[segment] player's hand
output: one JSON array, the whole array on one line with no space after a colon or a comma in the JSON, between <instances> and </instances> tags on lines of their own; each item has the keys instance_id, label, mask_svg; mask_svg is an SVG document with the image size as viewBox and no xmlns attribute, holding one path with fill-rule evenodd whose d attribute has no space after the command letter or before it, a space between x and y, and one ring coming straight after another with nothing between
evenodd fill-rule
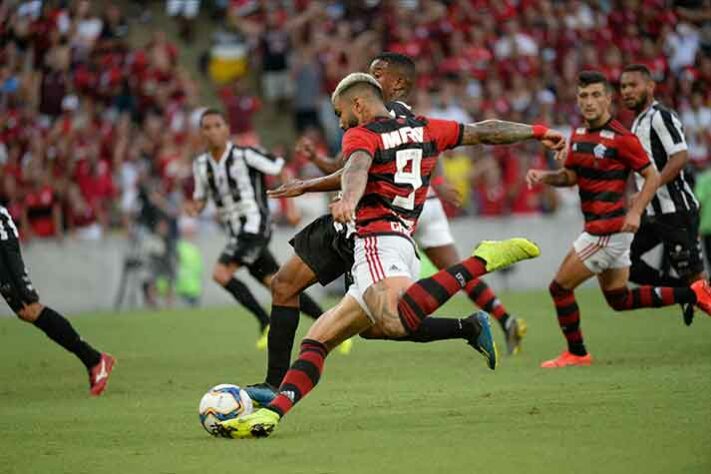
<instances>
[{"instance_id":1,"label":"player's hand","mask_svg":"<svg viewBox=\"0 0 711 474\"><path fill-rule=\"evenodd\" d=\"M300 196L305 193L304 182L299 179L295 179L285 183L274 189L267 191L267 195L272 198L290 198Z\"/></svg>"},{"instance_id":2,"label":"player's hand","mask_svg":"<svg viewBox=\"0 0 711 474\"><path fill-rule=\"evenodd\" d=\"M563 148L559 150L555 153L554 158L556 161L565 162L567 158L569 150L567 146L564 146Z\"/></svg>"},{"instance_id":3,"label":"player's hand","mask_svg":"<svg viewBox=\"0 0 711 474\"><path fill-rule=\"evenodd\" d=\"M634 211L629 211L626 215L625 220L621 229L621 232L627 232L636 233L640 226L641 219L641 215Z\"/></svg>"},{"instance_id":4,"label":"player's hand","mask_svg":"<svg viewBox=\"0 0 711 474\"><path fill-rule=\"evenodd\" d=\"M545 172L542 170L532 169L527 172L525 179L529 189L531 189L536 185L542 183Z\"/></svg>"},{"instance_id":5,"label":"player's hand","mask_svg":"<svg viewBox=\"0 0 711 474\"><path fill-rule=\"evenodd\" d=\"M200 210L200 205L197 201L191 200L189 200L185 202L183 207L186 214L191 217L195 217L199 215L201 208Z\"/></svg>"},{"instance_id":6,"label":"player's hand","mask_svg":"<svg viewBox=\"0 0 711 474\"><path fill-rule=\"evenodd\" d=\"M355 221L355 210L356 206L346 201L340 199L331 203L329 207L333 218L337 222L345 224Z\"/></svg>"},{"instance_id":7,"label":"player's hand","mask_svg":"<svg viewBox=\"0 0 711 474\"><path fill-rule=\"evenodd\" d=\"M548 129L540 140L540 141L545 147L549 149L558 151L565 148L566 142L565 138L563 134L555 130Z\"/></svg>"},{"instance_id":8,"label":"player's hand","mask_svg":"<svg viewBox=\"0 0 711 474\"><path fill-rule=\"evenodd\" d=\"M462 204L463 200L463 196L455 186L448 182L445 181L440 184L434 187L435 191L440 198L446 202L451 204L459 208Z\"/></svg>"},{"instance_id":9,"label":"player's hand","mask_svg":"<svg viewBox=\"0 0 711 474\"><path fill-rule=\"evenodd\" d=\"M304 155L309 161L314 161L316 158L316 148L312 140L306 137L302 137L297 143L295 149L296 153Z\"/></svg>"}]
</instances>

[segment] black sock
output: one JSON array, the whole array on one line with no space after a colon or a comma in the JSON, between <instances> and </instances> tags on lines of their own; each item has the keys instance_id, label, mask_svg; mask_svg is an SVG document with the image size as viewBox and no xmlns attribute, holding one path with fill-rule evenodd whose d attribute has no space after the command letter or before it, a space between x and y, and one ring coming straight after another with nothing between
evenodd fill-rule
<instances>
[{"instance_id":1,"label":"black sock","mask_svg":"<svg viewBox=\"0 0 711 474\"><path fill-rule=\"evenodd\" d=\"M45 307L33 324L40 329L52 340L70 352L74 353L88 369L94 366L100 362L101 354L82 339L66 318L48 307Z\"/></svg>"},{"instance_id":2,"label":"black sock","mask_svg":"<svg viewBox=\"0 0 711 474\"><path fill-rule=\"evenodd\" d=\"M252 313L256 317L259 322L261 330L264 330L269 323L269 318L266 312L257 301L247 286L242 282L233 277L227 283L224 287L227 291L231 293L235 299Z\"/></svg>"},{"instance_id":3,"label":"black sock","mask_svg":"<svg viewBox=\"0 0 711 474\"><path fill-rule=\"evenodd\" d=\"M474 336L475 328L470 324L463 320L451 318L439 318L429 317L424 319L418 329L413 333L405 337L397 340L425 343L443 340L458 339L469 339Z\"/></svg>"},{"instance_id":4,"label":"black sock","mask_svg":"<svg viewBox=\"0 0 711 474\"><path fill-rule=\"evenodd\" d=\"M296 332L299 322L299 312L298 308L272 305L271 322L268 338L268 363L266 383L278 388L290 366L290 359Z\"/></svg>"},{"instance_id":5,"label":"black sock","mask_svg":"<svg viewBox=\"0 0 711 474\"><path fill-rule=\"evenodd\" d=\"M303 293L299 296L300 300L300 311L304 313L314 319L316 319L323 313L323 309L306 293Z\"/></svg>"}]
</instances>

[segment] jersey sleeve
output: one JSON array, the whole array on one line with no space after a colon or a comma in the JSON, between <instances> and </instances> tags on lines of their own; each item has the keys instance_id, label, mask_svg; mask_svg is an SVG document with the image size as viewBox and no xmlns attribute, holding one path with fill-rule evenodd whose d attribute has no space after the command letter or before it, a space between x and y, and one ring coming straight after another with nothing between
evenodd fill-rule
<instances>
[{"instance_id":1,"label":"jersey sleeve","mask_svg":"<svg viewBox=\"0 0 711 474\"><path fill-rule=\"evenodd\" d=\"M342 138L342 159L344 163L348 161L353 153L357 151L363 151L374 157L380 145L378 136L374 133L359 127L348 129Z\"/></svg>"},{"instance_id":2,"label":"jersey sleeve","mask_svg":"<svg viewBox=\"0 0 711 474\"><path fill-rule=\"evenodd\" d=\"M284 159L276 156L261 149L250 147L244 150L244 157L246 164L250 167L268 175L276 175L281 172L285 163Z\"/></svg>"},{"instance_id":3,"label":"jersey sleeve","mask_svg":"<svg viewBox=\"0 0 711 474\"><path fill-rule=\"evenodd\" d=\"M639 172L641 171L651 164L651 159L639 140L635 135L631 134L629 135L621 136L619 140L618 147L621 161L629 165L634 171Z\"/></svg>"},{"instance_id":4,"label":"jersey sleeve","mask_svg":"<svg viewBox=\"0 0 711 474\"><path fill-rule=\"evenodd\" d=\"M685 139L682 125L680 121L674 114L667 110L659 110L653 116L651 122L651 126L658 136L667 155L670 157L674 154L688 149Z\"/></svg>"},{"instance_id":5,"label":"jersey sleeve","mask_svg":"<svg viewBox=\"0 0 711 474\"><path fill-rule=\"evenodd\" d=\"M193 160L193 170L194 184L193 199L201 201L206 200L207 197L206 192L206 183L204 182L204 178L200 172L199 159Z\"/></svg>"},{"instance_id":6,"label":"jersey sleeve","mask_svg":"<svg viewBox=\"0 0 711 474\"><path fill-rule=\"evenodd\" d=\"M435 119L428 119L427 129L431 139L435 142L438 151L442 152L443 151L455 148L461 144L464 130L464 125L454 121Z\"/></svg>"},{"instance_id":7,"label":"jersey sleeve","mask_svg":"<svg viewBox=\"0 0 711 474\"><path fill-rule=\"evenodd\" d=\"M567 153L564 165L565 168L575 171L577 168L577 163L575 154L573 152L572 146L573 138L573 134L571 134L568 140L567 145Z\"/></svg>"}]
</instances>

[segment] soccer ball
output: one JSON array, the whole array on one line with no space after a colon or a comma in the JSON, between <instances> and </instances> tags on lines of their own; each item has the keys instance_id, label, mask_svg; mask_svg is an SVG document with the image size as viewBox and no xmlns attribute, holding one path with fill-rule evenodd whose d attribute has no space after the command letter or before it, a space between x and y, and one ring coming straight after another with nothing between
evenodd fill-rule
<instances>
[{"instance_id":1,"label":"soccer ball","mask_svg":"<svg viewBox=\"0 0 711 474\"><path fill-rule=\"evenodd\" d=\"M229 384L220 384L210 389L202 398L199 405L199 419L204 429L213 436L217 436L218 434L216 425L218 421L224 421L252 413L253 409L253 403L247 392L238 386Z\"/></svg>"}]
</instances>

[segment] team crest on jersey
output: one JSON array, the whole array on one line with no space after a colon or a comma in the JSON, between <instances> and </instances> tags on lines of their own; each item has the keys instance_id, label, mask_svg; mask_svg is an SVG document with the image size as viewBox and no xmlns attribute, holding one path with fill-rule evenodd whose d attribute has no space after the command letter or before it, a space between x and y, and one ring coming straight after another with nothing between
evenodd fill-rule
<instances>
[{"instance_id":1,"label":"team crest on jersey","mask_svg":"<svg viewBox=\"0 0 711 474\"><path fill-rule=\"evenodd\" d=\"M600 137L603 138L612 140L615 136L614 132L609 130L602 130L600 133Z\"/></svg>"},{"instance_id":2,"label":"team crest on jersey","mask_svg":"<svg viewBox=\"0 0 711 474\"><path fill-rule=\"evenodd\" d=\"M604 158L606 153L607 149L603 144L599 144L597 145L596 145L593 151L595 158L600 159Z\"/></svg>"},{"instance_id":3,"label":"team crest on jersey","mask_svg":"<svg viewBox=\"0 0 711 474\"><path fill-rule=\"evenodd\" d=\"M579 135L584 135L588 132L587 131L586 129L581 127L582 128L577 128L575 133Z\"/></svg>"}]
</instances>

